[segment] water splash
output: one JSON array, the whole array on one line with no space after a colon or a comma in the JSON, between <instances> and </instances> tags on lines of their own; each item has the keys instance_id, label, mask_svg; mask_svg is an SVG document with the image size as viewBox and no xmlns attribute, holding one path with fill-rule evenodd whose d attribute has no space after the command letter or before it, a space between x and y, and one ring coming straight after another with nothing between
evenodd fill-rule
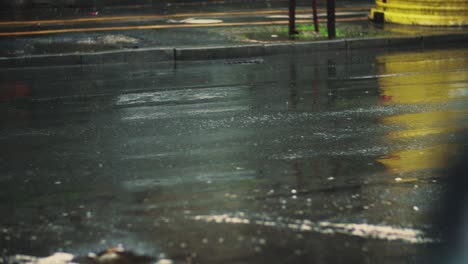
<instances>
[{"instance_id":1,"label":"water splash","mask_svg":"<svg viewBox=\"0 0 468 264\"><path fill-rule=\"evenodd\" d=\"M50 256L41 258L32 256L22 255L16 255L9 258L5 263L22 264L80 264L78 263L87 264L147 264L154 263L154 259L151 257L138 255L124 249L123 245L119 245L116 247L110 248L98 253L90 253L86 256L76 256L72 254L63 252L57 252ZM173 262L168 259L160 259L155 264L170 264Z\"/></svg>"}]
</instances>

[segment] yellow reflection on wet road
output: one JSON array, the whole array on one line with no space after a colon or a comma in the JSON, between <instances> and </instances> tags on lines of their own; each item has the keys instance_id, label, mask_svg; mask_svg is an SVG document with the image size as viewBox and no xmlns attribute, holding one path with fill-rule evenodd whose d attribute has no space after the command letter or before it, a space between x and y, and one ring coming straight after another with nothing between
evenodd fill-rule
<instances>
[{"instance_id":1,"label":"yellow reflection on wet road","mask_svg":"<svg viewBox=\"0 0 468 264\"><path fill-rule=\"evenodd\" d=\"M464 106L449 110L446 104L464 100L468 97L468 58L468 49L452 51L437 51L413 53L405 53L384 55L377 58L379 75L383 76L379 81L382 104L387 105L397 104L405 106L410 104L415 107L405 107L409 112L384 117L380 120L385 125L398 127L399 128L385 135L385 141L390 142L396 142L414 143L410 145L419 147L411 148L409 144L405 144L403 148L377 160L387 167L390 172L406 172L418 170L442 168L448 166L450 157L456 155L457 145L439 143L450 135L465 129L468 125L462 121L466 119L468 112ZM438 140L428 141L427 138L438 138ZM432 145L428 142L440 142Z\"/></svg>"},{"instance_id":2,"label":"yellow reflection on wet road","mask_svg":"<svg viewBox=\"0 0 468 264\"><path fill-rule=\"evenodd\" d=\"M444 102L451 99L468 96L468 88L466 84L468 80L468 71L462 69L468 68L468 49L463 50L449 51L436 51L417 54L393 54L381 56L376 59L379 66L379 74L387 76L378 80L382 95L387 103L409 104L416 103L431 103ZM421 56L424 56L424 60L421 60Z\"/></svg>"},{"instance_id":3,"label":"yellow reflection on wet road","mask_svg":"<svg viewBox=\"0 0 468 264\"><path fill-rule=\"evenodd\" d=\"M446 167L449 162L450 157L456 153L456 146L448 144L443 144L421 149L413 149L403 150L381 158L377 160L383 164L389 169L393 172L406 172L425 169L434 169Z\"/></svg>"},{"instance_id":4,"label":"yellow reflection on wet road","mask_svg":"<svg viewBox=\"0 0 468 264\"><path fill-rule=\"evenodd\" d=\"M382 118L381 122L386 125L404 125L405 129L391 132L387 134L387 138L396 139L416 137L422 137L432 135L453 133L459 131L465 127L463 124L457 124L457 120L460 120L467 113L462 111L434 111L430 112L423 112L391 116Z\"/></svg>"}]
</instances>

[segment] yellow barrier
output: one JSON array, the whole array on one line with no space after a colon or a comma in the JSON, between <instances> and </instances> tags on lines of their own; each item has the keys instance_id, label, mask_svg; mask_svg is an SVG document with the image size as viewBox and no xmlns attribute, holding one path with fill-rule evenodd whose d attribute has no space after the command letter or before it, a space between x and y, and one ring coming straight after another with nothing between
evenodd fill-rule
<instances>
[{"instance_id":1,"label":"yellow barrier","mask_svg":"<svg viewBox=\"0 0 468 264\"><path fill-rule=\"evenodd\" d=\"M437 26L463 26L468 25L468 0L376 0L376 7L371 10L370 15L370 19L379 22L385 22L412 25Z\"/></svg>"}]
</instances>

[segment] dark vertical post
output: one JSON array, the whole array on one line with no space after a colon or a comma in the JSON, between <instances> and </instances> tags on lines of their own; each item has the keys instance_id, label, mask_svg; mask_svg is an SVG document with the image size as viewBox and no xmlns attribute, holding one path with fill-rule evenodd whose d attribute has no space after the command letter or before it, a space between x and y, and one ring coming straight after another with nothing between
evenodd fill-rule
<instances>
[{"instance_id":1,"label":"dark vertical post","mask_svg":"<svg viewBox=\"0 0 468 264\"><path fill-rule=\"evenodd\" d=\"M295 22L296 4L296 0L289 0L289 35L291 36L297 33L296 31Z\"/></svg>"},{"instance_id":2,"label":"dark vertical post","mask_svg":"<svg viewBox=\"0 0 468 264\"><path fill-rule=\"evenodd\" d=\"M333 39L336 37L335 22L335 0L327 0L327 23L328 37L329 39Z\"/></svg>"},{"instance_id":3,"label":"dark vertical post","mask_svg":"<svg viewBox=\"0 0 468 264\"><path fill-rule=\"evenodd\" d=\"M315 32L319 33L319 27L317 11L317 0L313 0L312 2L313 8L313 19Z\"/></svg>"}]
</instances>

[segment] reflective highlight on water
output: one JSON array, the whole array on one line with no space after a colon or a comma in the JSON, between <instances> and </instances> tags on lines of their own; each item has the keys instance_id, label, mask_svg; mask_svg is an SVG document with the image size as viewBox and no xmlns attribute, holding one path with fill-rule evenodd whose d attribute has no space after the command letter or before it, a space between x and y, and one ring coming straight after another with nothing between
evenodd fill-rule
<instances>
[{"instance_id":1,"label":"reflective highlight on water","mask_svg":"<svg viewBox=\"0 0 468 264\"><path fill-rule=\"evenodd\" d=\"M212 222L220 224L249 224L280 228L285 228L297 231L308 231L332 235L338 233L365 238L379 239L393 241L398 240L410 243L429 243L434 242L434 240L425 236L422 231L408 228L401 228L389 226L364 224L343 223L321 222L312 222L308 220L292 220L279 222L274 220L251 220L247 218L239 217L233 217L226 214L222 215L195 216L191 219L198 221Z\"/></svg>"}]
</instances>

